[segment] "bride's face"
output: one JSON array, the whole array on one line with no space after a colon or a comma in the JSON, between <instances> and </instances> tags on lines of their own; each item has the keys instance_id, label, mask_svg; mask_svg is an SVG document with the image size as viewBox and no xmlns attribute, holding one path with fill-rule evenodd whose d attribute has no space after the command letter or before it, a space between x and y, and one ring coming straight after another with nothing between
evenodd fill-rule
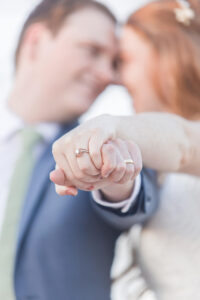
<instances>
[{"instance_id":1,"label":"bride's face","mask_svg":"<svg viewBox=\"0 0 200 300\"><path fill-rule=\"evenodd\" d=\"M155 78L160 79L160 76L158 74L158 59L156 53L154 49L151 45L145 38L130 27L127 26L123 29L120 46L121 68L121 76L123 84L125 85L133 99L136 112L159 111L169 111L162 101L160 101L159 97L155 88Z\"/></svg>"}]
</instances>

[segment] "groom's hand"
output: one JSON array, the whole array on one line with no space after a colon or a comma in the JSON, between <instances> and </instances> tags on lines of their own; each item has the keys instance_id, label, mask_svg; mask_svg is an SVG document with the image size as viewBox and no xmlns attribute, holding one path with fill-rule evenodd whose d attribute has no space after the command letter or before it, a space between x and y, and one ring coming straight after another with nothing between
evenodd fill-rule
<instances>
[{"instance_id":1,"label":"groom's hand","mask_svg":"<svg viewBox=\"0 0 200 300\"><path fill-rule=\"evenodd\" d=\"M112 202L117 202L122 201L129 198L133 191L135 179L142 169L142 158L141 153L139 147L135 143L118 139L117 139L102 147L102 158L104 163L102 167L102 174L109 174L108 179L109 185L105 185L100 188L104 195L104 198ZM114 146L116 152L117 152L114 170L109 173L107 169L111 162L114 160L112 148L109 146ZM110 157L108 154L110 151ZM108 147L111 149L106 149Z\"/></svg>"}]
</instances>

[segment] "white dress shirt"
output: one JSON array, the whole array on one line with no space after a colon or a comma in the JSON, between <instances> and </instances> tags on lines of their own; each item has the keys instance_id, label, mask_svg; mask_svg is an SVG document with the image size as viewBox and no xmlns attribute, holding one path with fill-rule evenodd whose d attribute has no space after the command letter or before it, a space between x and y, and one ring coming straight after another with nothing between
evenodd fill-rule
<instances>
[{"instance_id":1,"label":"white dress shirt","mask_svg":"<svg viewBox=\"0 0 200 300\"><path fill-rule=\"evenodd\" d=\"M2 229L5 213L9 190L11 180L16 161L20 153L21 147L21 141L19 135L20 130L24 128L25 125L23 121L6 107L4 107L0 112L0 172L1 176L0 185L0 235ZM43 139L35 148L35 154L37 158L49 143L50 143L54 136L58 133L60 128L58 124L54 123L41 123L36 126L36 130L42 135ZM130 198L124 201L116 203L111 203L101 199L101 194L97 191L93 192L93 197L95 201L101 205L118 209L121 208L123 212L127 212L132 204L135 200L140 190L141 182L141 178L139 175L135 181L135 185L133 193Z\"/></svg>"}]
</instances>

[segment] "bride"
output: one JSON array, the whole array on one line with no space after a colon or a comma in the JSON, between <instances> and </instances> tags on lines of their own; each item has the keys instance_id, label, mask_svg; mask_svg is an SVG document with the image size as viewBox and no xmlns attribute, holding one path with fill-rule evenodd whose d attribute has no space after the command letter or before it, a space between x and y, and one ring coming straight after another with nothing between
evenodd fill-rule
<instances>
[{"instance_id":1,"label":"bride","mask_svg":"<svg viewBox=\"0 0 200 300\"><path fill-rule=\"evenodd\" d=\"M168 173L158 172L158 179L160 190L160 204L157 213L141 230L134 228L127 234L122 235L117 243L116 254L112 270L112 275L114 282L112 289L112 299L116 300L141 299L176 300L200 299L200 221L199 217L200 207L200 178L183 174ZM131 16L124 30L123 41L122 59L124 65L125 79L130 85L130 90L135 97L135 107L138 112L150 110L165 111L179 115L193 121L193 125L198 127L197 142L200 149L200 130L199 126L200 114L200 62L199 58L200 44L200 18L198 1L194 1L194 7L181 2L180 4L175 1L159 1L148 5ZM193 167L183 167L181 171L200 175L200 167L198 163L197 152L191 147L191 155L194 160ZM174 156L173 147L173 142L170 136L166 137L163 131L163 135L168 145L168 154ZM139 79L140 75L144 82L145 92L139 87ZM184 165L188 155L183 155L182 160L177 162ZM133 64L137 68L131 75L131 69L128 76L127 68L133 68ZM137 72L140 68L144 71ZM173 128L169 122L172 132Z\"/></svg>"}]
</instances>

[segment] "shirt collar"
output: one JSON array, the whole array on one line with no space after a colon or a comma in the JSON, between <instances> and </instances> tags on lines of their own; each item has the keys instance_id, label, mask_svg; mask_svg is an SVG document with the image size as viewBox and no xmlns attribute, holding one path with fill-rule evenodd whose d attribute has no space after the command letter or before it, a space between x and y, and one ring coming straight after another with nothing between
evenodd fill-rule
<instances>
[{"instance_id":1,"label":"shirt collar","mask_svg":"<svg viewBox=\"0 0 200 300\"><path fill-rule=\"evenodd\" d=\"M24 127L24 122L14 113L6 106L4 106L0 111L0 129L1 127L0 134L0 141L4 141L10 138L14 135Z\"/></svg>"},{"instance_id":2,"label":"shirt collar","mask_svg":"<svg viewBox=\"0 0 200 300\"><path fill-rule=\"evenodd\" d=\"M7 105L5 105L0 111L0 129L1 127L0 134L0 142L2 142L8 140L14 136L27 125L25 123L22 119L9 109ZM56 123L47 123L43 122L45 123L39 123L34 126L37 131L41 134L45 142L49 143L58 133L60 129L60 126Z\"/></svg>"}]
</instances>

